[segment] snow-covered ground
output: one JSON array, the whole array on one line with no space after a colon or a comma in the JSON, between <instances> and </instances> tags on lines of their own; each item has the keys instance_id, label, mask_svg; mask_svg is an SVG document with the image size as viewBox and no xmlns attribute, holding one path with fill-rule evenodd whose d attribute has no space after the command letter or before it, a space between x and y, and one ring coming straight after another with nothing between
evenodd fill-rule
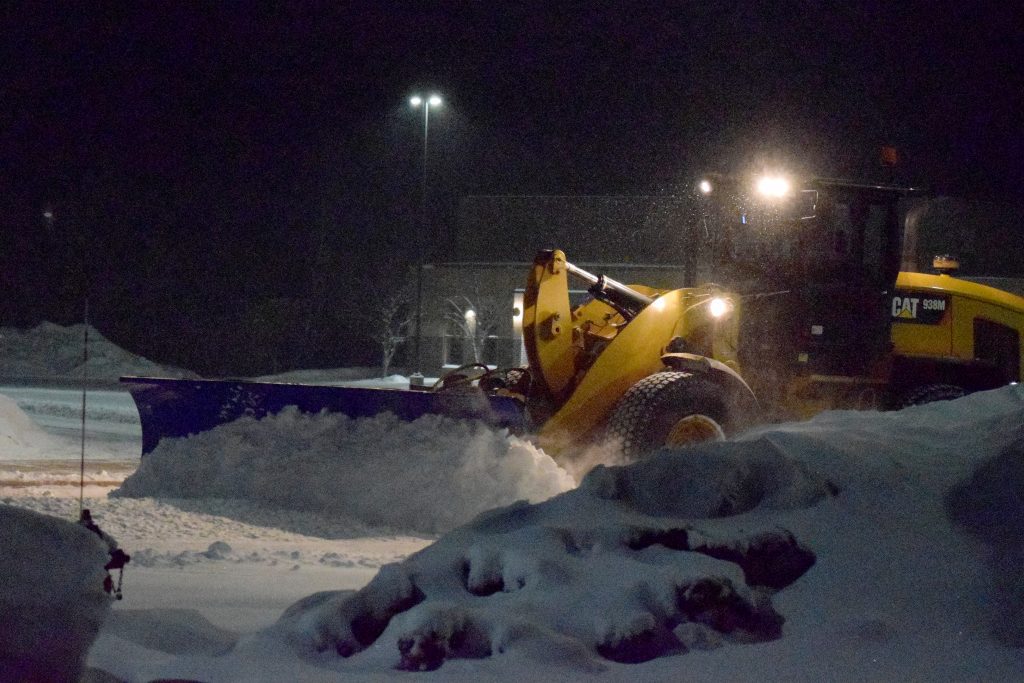
<instances>
[{"instance_id":1,"label":"snow-covered ground","mask_svg":"<svg viewBox=\"0 0 1024 683\"><path fill-rule=\"evenodd\" d=\"M125 573L125 599L114 604L86 663L126 681L183 678L207 681L320 681L401 679L406 669L433 670L417 676L440 680L1005 681L1024 677L1024 392L1016 386L894 413L831 412L804 423L766 427L734 441L663 453L635 466L594 470L577 488L540 450L506 434L432 417L415 423L285 414L161 446L138 468L138 443L129 448L123 430L97 426L124 411L101 411L87 424L86 501L100 525L134 556ZM71 520L78 517L78 460L78 440L53 425L44 430L28 416L33 399L22 396L17 403L0 399L0 502Z\"/></svg>"}]
</instances>

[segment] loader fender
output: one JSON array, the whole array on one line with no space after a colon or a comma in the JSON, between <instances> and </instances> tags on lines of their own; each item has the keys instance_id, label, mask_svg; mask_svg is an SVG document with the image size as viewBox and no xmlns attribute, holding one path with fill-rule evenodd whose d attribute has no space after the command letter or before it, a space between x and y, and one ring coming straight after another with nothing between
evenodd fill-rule
<instances>
[{"instance_id":1,"label":"loader fender","mask_svg":"<svg viewBox=\"0 0 1024 683\"><path fill-rule=\"evenodd\" d=\"M674 370L706 375L710 379L729 391L735 407L752 420L760 409L759 403L754 392L736 370L722 362L702 355L680 352L664 353L661 358L665 365Z\"/></svg>"}]
</instances>

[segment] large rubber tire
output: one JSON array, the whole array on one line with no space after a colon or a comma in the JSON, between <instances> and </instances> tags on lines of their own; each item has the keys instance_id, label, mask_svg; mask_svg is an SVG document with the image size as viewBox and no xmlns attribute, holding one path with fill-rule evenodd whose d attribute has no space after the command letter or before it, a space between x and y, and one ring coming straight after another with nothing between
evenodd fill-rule
<instances>
[{"instance_id":1,"label":"large rubber tire","mask_svg":"<svg viewBox=\"0 0 1024 683\"><path fill-rule=\"evenodd\" d=\"M901 398L900 405L903 408L916 405L921 405L937 401L953 400L965 396L967 392L962 387L949 384L935 383L915 387L907 391Z\"/></svg>"},{"instance_id":2,"label":"large rubber tire","mask_svg":"<svg viewBox=\"0 0 1024 683\"><path fill-rule=\"evenodd\" d=\"M680 433L694 432L690 427L696 427L696 438L688 441L721 439L731 426L730 404L722 386L704 377L685 372L663 371L641 379L624 394L609 419L607 430L609 437L619 440L622 456L628 460L639 459L665 446L683 445L679 438Z\"/></svg>"}]
</instances>

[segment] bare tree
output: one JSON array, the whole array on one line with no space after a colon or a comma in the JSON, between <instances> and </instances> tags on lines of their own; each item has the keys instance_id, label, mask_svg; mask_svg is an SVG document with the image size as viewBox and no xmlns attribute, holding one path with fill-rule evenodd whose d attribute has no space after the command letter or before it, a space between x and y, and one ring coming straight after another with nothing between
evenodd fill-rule
<instances>
[{"instance_id":1,"label":"bare tree","mask_svg":"<svg viewBox=\"0 0 1024 683\"><path fill-rule=\"evenodd\" d=\"M413 320L412 302L413 298L409 287L402 287L398 289L388 290L380 293L375 297L368 316L371 327L370 337L380 347L382 376L388 376L392 362L400 345L404 343Z\"/></svg>"},{"instance_id":2,"label":"bare tree","mask_svg":"<svg viewBox=\"0 0 1024 683\"><path fill-rule=\"evenodd\" d=\"M445 319L451 327L463 339L471 353L472 362L479 363L483 362L484 354L484 346L487 338L492 335L498 326L497 306L494 301L488 298L479 298L475 301L465 296L447 299L448 307L445 313Z\"/></svg>"}]
</instances>

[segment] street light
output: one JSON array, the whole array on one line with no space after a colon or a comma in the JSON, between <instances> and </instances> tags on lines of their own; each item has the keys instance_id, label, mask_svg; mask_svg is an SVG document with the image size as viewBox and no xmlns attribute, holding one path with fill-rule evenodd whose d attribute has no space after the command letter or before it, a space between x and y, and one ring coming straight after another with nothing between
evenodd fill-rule
<instances>
[{"instance_id":1,"label":"street light","mask_svg":"<svg viewBox=\"0 0 1024 683\"><path fill-rule=\"evenodd\" d=\"M421 191L420 224L417 236L416 314L415 357L415 370L410 376L410 385L422 386L424 382L422 371L421 343L422 339L422 286L424 263L424 235L427 225L426 211L427 199L429 116L431 108L437 108L443 103L440 95L432 94L425 98L415 95L410 98L410 104L414 109L422 107L424 112L423 127L423 150Z\"/></svg>"}]
</instances>

